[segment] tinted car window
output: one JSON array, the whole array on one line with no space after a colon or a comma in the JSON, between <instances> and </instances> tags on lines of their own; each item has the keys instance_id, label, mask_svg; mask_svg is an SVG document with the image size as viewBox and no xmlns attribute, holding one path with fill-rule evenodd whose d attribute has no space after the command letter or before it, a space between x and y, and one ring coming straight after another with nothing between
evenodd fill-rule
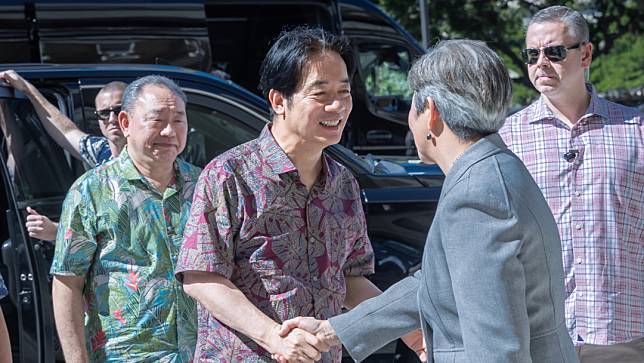
<instances>
[{"instance_id":1,"label":"tinted car window","mask_svg":"<svg viewBox=\"0 0 644 363\"><path fill-rule=\"evenodd\" d=\"M257 131L247 127L231 116L219 110L209 107L189 102L187 106L187 115L189 126L186 147L181 156L185 160L197 166L202 167L216 156L227 150L257 137Z\"/></svg>"},{"instance_id":2,"label":"tinted car window","mask_svg":"<svg viewBox=\"0 0 644 363\"><path fill-rule=\"evenodd\" d=\"M67 159L62 149L55 144L45 131L39 121L37 115L30 102L25 99L6 99L0 101L0 122L2 134L2 151L9 173L17 199L20 201L64 195L74 179L72 171Z\"/></svg>"},{"instance_id":3,"label":"tinted car window","mask_svg":"<svg viewBox=\"0 0 644 363\"><path fill-rule=\"evenodd\" d=\"M390 44L363 44L359 45L359 58L361 70L365 81L365 86L368 94L377 105L377 99L381 97L395 97L404 102L406 107L411 99L412 93L407 83L407 76L410 66L410 54L404 47ZM390 111L398 111L398 109L387 110Z\"/></svg>"}]
</instances>

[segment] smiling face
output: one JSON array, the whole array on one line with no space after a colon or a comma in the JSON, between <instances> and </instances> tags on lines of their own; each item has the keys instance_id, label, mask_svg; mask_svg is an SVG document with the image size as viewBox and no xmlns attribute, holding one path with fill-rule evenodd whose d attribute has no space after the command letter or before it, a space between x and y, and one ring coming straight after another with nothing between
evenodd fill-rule
<instances>
[{"instance_id":1,"label":"smiling face","mask_svg":"<svg viewBox=\"0 0 644 363\"><path fill-rule=\"evenodd\" d=\"M586 43L576 49L569 49L564 60L556 62L551 61L543 55L542 50L537 63L527 66L530 79L535 88L541 93L550 98L562 98L575 93L585 91L584 69L589 67L592 56L592 44ZM528 28L526 36L526 47L540 49L544 47L562 45L570 47L580 42L580 39L576 39L568 33L565 24L561 22L534 23Z\"/></svg>"},{"instance_id":2,"label":"smiling face","mask_svg":"<svg viewBox=\"0 0 644 363\"><path fill-rule=\"evenodd\" d=\"M166 87L157 85L146 85L140 92L130 112L123 112L119 118L128 144L128 152L133 159L140 163L152 163L156 162L173 163L178 155L182 152L186 144L187 126L185 103Z\"/></svg>"},{"instance_id":3,"label":"smiling face","mask_svg":"<svg viewBox=\"0 0 644 363\"><path fill-rule=\"evenodd\" d=\"M114 112L110 112L108 119L99 119L98 121L101 132L111 143L118 145L124 144L125 138L118 122L118 114ZM113 90L115 91L100 92L95 99L96 110L108 110L121 105L121 100L123 92L122 90Z\"/></svg>"},{"instance_id":4,"label":"smiling face","mask_svg":"<svg viewBox=\"0 0 644 363\"><path fill-rule=\"evenodd\" d=\"M289 100L283 100L284 105L276 110L276 127L282 132L288 133L292 137L298 138L300 142L320 149L339 142L347 120L352 109L352 101L350 84L346 65L338 53L332 51L329 51L312 56L304 70L302 79L296 91Z\"/></svg>"}]
</instances>

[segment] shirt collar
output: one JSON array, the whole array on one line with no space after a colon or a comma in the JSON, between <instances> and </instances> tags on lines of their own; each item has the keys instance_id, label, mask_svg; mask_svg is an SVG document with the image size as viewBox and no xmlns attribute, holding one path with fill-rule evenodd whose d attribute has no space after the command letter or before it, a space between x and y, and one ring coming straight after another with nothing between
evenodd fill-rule
<instances>
[{"instance_id":1,"label":"shirt collar","mask_svg":"<svg viewBox=\"0 0 644 363\"><path fill-rule=\"evenodd\" d=\"M490 155L504 151L507 147L501 138L498 133L493 133L478 140L464 151L460 158L456 160L447 174L444 181L440 199L450 190L467 170L474 164Z\"/></svg>"},{"instance_id":2,"label":"shirt collar","mask_svg":"<svg viewBox=\"0 0 644 363\"><path fill-rule=\"evenodd\" d=\"M259 148L259 152L262 158L275 174L279 174L297 171L294 165L283 150L275 140L270 130L272 123L268 123L261 132L258 138Z\"/></svg>"},{"instance_id":3,"label":"shirt collar","mask_svg":"<svg viewBox=\"0 0 644 363\"><path fill-rule=\"evenodd\" d=\"M594 116L598 116L605 120L609 120L609 106L608 102L597 95L593 87L590 83L586 83L586 88L591 97L586 113L580 118L583 119ZM545 100L545 96L541 95L537 101L533 104L534 108L534 117L528 122L533 123L548 119L558 119L548 106Z\"/></svg>"},{"instance_id":4,"label":"shirt collar","mask_svg":"<svg viewBox=\"0 0 644 363\"><path fill-rule=\"evenodd\" d=\"M124 178L131 181L135 180L139 180L143 181L145 185L150 185L146 178L139 172L134 163L127 150L127 146L126 145L117 158L122 174ZM177 190L180 190L186 182L192 182L196 181L191 172L190 174L190 164L178 158L177 158L173 165L175 171L176 181L176 186Z\"/></svg>"}]
</instances>

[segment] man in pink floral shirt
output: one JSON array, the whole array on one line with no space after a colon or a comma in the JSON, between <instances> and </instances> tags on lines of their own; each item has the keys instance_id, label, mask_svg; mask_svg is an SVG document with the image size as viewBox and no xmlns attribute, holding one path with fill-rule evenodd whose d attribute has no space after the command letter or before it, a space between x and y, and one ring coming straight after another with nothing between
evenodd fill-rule
<instances>
[{"instance_id":1,"label":"man in pink floral shirt","mask_svg":"<svg viewBox=\"0 0 644 363\"><path fill-rule=\"evenodd\" d=\"M310 316L323 319L339 314L343 306L349 308L381 292L364 276L374 272L373 252L369 241L357 182L348 170L323 153L324 148L338 142L352 107L352 101L349 81L352 67L348 44L320 29L299 28L282 34L270 50L263 64L260 86L271 105L273 122L265 127L258 138L222 154L207 165L199 179L176 271L177 277L184 282L184 290L199 302L198 339L194 361L229 362L262 362L271 360L271 355L286 357L290 362L320 360L327 362L340 362L341 348L329 350L315 336L298 329L282 339L278 334L282 321L299 316Z\"/></svg>"}]
</instances>

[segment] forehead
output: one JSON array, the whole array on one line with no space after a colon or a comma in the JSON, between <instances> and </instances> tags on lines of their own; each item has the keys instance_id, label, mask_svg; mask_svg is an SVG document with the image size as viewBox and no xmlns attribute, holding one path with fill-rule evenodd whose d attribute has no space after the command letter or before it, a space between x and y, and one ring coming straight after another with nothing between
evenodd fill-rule
<instances>
[{"instance_id":1,"label":"forehead","mask_svg":"<svg viewBox=\"0 0 644 363\"><path fill-rule=\"evenodd\" d=\"M122 94L123 96L123 90L113 90L115 91L99 92L95 99L95 103L100 106L112 106L116 105L121 104Z\"/></svg>"},{"instance_id":2,"label":"forehead","mask_svg":"<svg viewBox=\"0 0 644 363\"><path fill-rule=\"evenodd\" d=\"M547 22L543 23L536 23L529 26L526 35L526 45L529 47L537 47L553 45L559 45L573 41L572 37L568 34L566 25L562 22Z\"/></svg>"},{"instance_id":3,"label":"forehead","mask_svg":"<svg viewBox=\"0 0 644 363\"><path fill-rule=\"evenodd\" d=\"M147 112L158 112L166 110L181 112L185 112L185 105L183 101L169 89L166 87L158 85L145 85L140 91L136 100L135 107L143 110Z\"/></svg>"},{"instance_id":4,"label":"forehead","mask_svg":"<svg viewBox=\"0 0 644 363\"><path fill-rule=\"evenodd\" d=\"M302 71L303 74L302 81L303 86L310 86L324 82L341 82L348 81L348 73L345 62L337 52L331 51L326 51L311 56Z\"/></svg>"}]
</instances>

